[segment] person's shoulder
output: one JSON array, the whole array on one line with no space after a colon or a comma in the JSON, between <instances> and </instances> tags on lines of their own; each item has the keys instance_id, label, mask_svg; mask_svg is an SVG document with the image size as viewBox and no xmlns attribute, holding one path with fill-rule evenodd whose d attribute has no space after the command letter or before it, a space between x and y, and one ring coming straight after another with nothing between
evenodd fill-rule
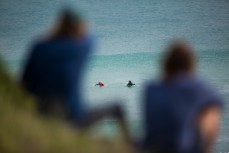
<instances>
[{"instance_id":1,"label":"person's shoulder","mask_svg":"<svg viewBox=\"0 0 229 153\"><path fill-rule=\"evenodd\" d=\"M222 96L217 88L212 84L211 85L211 81L210 81L206 78L202 77L198 77L196 80L196 81L198 84L198 86L197 87L199 92L202 93L203 98L207 99L206 100L206 105L213 105L221 107L225 106L224 105L224 104Z\"/></svg>"},{"instance_id":2,"label":"person's shoulder","mask_svg":"<svg viewBox=\"0 0 229 153\"><path fill-rule=\"evenodd\" d=\"M192 80L193 85L197 86L198 89L209 91L215 91L216 90L214 86L209 82L212 82L208 79L204 77L200 76L196 76L192 78L193 82Z\"/></svg>"},{"instance_id":3,"label":"person's shoulder","mask_svg":"<svg viewBox=\"0 0 229 153\"><path fill-rule=\"evenodd\" d=\"M211 81L206 78L202 76L198 76L194 75L196 76L192 76L188 79L183 82L185 82L184 84L188 86L189 87L190 87L196 91L200 92L201 93L203 94L201 95L210 95L217 92L216 88L211 84Z\"/></svg>"},{"instance_id":4,"label":"person's shoulder","mask_svg":"<svg viewBox=\"0 0 229 153\"><path fill-rule=\"evenodd\" d=\"M172 81L171 80L171 85L179 87L191 88L191 89L195 88L200 90L204 90L209 88L207 87L210 86L206 78L201 77L196 75L181 75L177 77Z\"/></svg>"},{"instance_id":5,"label":"person's shoulder","mask_svg":"<svg viewBox=\"0 0 229 153\"><path fill-rule=\"evenodd\" d=\"M52 42L52 40L48 38L40 36L38 37L37 37L33 40L32 44L32 48L34 49L38 49L43 48Z\"/></svg>"},{"instance_id":6,"label":"person's shoulder","mask_svg":"<svg viewBox=\"0 0 229 153\"><path fill-rule=\"evenodd\" d=\"M157 91L163 87L163 83L160 81L151 81L147 83L146 86L146 90L152 92L153 91Z\"/></svg>"},{"instance_id":7,"label":"person's shoulder","mask_svg":"<svg viewBox=\"0 0 229 153\"><path fill-rule=\"evenodd\" d=\"M72 39L72 42L75 46L80 47L78 46L85 47L89 47L94 46L94 37L90 35L88 35L84 37L79 39Z\"/></svg>"}]
</instances>

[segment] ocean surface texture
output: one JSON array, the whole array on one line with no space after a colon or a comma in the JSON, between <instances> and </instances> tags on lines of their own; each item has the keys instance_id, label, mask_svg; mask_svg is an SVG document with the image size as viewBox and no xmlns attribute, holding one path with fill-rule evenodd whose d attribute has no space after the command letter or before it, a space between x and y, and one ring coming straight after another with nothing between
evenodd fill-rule
<instances>
[{"instance_id":1,"label":"ocean surface texture","mask_svg":"<svg viewBox=\"0 0 229 153\"><path fill-rule=\"evenodd\" d=\"M111 103L113 101L119 101L124 107L127 112L133 135L138 136L142 128L141 110L142 98L142 91L144 91L144 85L151 80L159 77L160 67L160 60L164 50L170 39L176 37L181 38L185 38L191 42L196 49L199 67L198 71L200 76L207 78L219 91L225 99L226 106L222 123L220 136L217 142L216 153L229 151L229 67L229 1L225 0L177 0L173 1L169 0L123 0L121 1L113 0L20 0L0 0L0 50L8 66L14 75L16 79L19 79L24 62L30 47L34 40L41 34L48 34L59 10L63 7L70 6L74 8L79 9L82 14L89 22L91 28L91 32L95 37L96 45L96 49L89 62L86 70L82 90L85 100L90 107ZM109 134L117 132L115 127L113 121L109 120L94 130ZM137 86L133 88L128 88L124 85L131 79ZM104 88L99 88L94 86L98 81L102 81L106 84Z\"/></svg>"}]
</instances>

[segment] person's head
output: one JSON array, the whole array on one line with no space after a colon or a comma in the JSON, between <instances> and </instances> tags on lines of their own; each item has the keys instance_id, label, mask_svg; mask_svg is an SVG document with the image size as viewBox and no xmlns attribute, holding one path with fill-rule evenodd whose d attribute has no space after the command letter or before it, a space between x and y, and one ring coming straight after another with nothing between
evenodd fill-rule
<instances>
[{"instance_id":1,"label":"person's head","mask_svg":"<svg viewBox=\"0 0 229 153\"><path fill-rule=\"evenodd\" d=\"M195 69L195 65L196 61L193 49L187 42L179 40L177 40L170 44L170 45L168 49L167 50L163 63L163 70L164 74L167 79L171 78L176 75L180 73L194 73Z\"/></svg>"},{"instance_id":2,"label":"person's head","mask_svg":"<svg viewBox=\"0 0 229 153\"><path fill-rule=\"evenodd\" d=\"M66 10L63 10L58 21L57 29L55 31L53 36L54 38L67 37L79 38L84 36L87 32L87 30L86 25L84 21L80 16L80 15L73 11L69 9L64 9Z\"/></svg>"},{"instance_id":3,"label":"person's head","mask_svg":"<svg viewBox=\"0 0 229 153\"><path fill-rule=\"evenodd\" d=\"M129 83L131 83L131 80L129 80Z\"/></svg>"}]
</instances>

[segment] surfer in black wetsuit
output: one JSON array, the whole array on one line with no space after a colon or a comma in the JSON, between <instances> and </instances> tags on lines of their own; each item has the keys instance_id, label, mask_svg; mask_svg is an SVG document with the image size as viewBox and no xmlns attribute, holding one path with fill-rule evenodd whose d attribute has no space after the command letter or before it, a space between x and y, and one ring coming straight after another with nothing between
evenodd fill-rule
<instances>
[{"instance_id":1,"label":"surfer in black wetsuit","mask_svg":"<svg viewBox=\"0 0 229 153\"><path fill-rule=\"evenodd\" d=\"M95 86L100 86L101 87L105 86L103 82L97 82L99 83L95 84Z\"/></svg>"},{"instance_id":2,"label":"surfer in black wetsuit","mask_svg":"<svg viewBox=\"0 0 229 153\"><path fill-rule=\"evenodd\" d=\"M135 86L134 82L133 84L131 80L129 80L128 84L125 86L130 87Z\"/></svg>"}]
</instances>

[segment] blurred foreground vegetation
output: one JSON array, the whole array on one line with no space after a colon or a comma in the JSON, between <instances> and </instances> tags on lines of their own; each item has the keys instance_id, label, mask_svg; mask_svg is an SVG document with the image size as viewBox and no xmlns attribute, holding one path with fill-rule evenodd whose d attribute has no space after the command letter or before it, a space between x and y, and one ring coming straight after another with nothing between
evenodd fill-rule
<instances>
[{"instance_id":1,"label":"blurred foreground vegetation","mask_svg":"<svg viewBox=\"0 0 229 153\"><path fill-rule=\"evenodd\" d=\"M3 65L0 60L0 153L122 153L127 152L126 146L122 144L124 142L119 138L112 140L107 138L96 136L83 132L78 131L74 128L67 124L62 121L55 120L50 118L44 118L40 116L36 113L35 108L35 103L33 98L27 94L20 88L18 84L13 81L9 76L5 70Z\"/></svg>"}]
</instances>

